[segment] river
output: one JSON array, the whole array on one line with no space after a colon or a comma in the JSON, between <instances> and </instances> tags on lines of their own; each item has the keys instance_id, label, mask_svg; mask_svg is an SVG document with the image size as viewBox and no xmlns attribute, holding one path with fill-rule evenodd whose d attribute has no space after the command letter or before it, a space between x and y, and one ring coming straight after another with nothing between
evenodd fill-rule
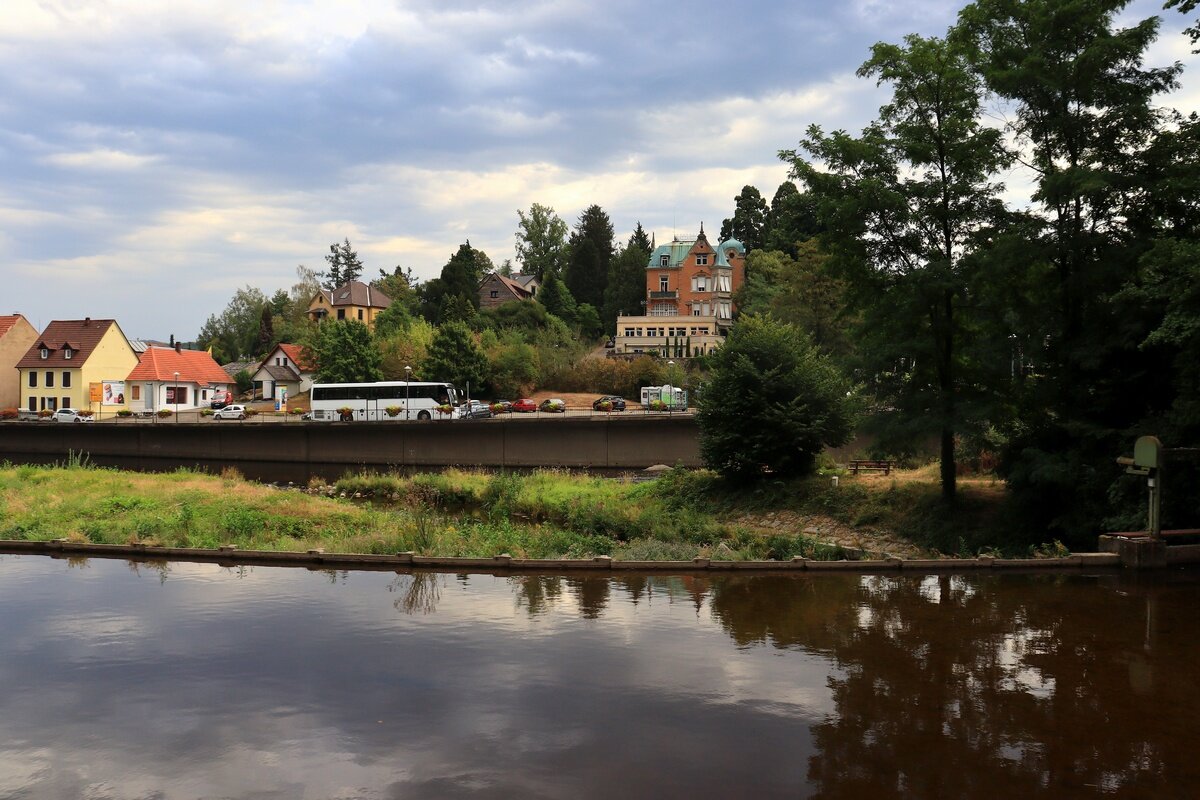
<instances>
[{"instance_id":1,"label":"river","mask_svg":"<svg viewBox=\"0 0 1200 800\"><path fill-rule=\"evenodd\" d=\"M1121 574L692 576L513 576L339 572L3 555L0 569L0 798L245 798L497 798L918 797L937 798L1192 797L1200 793L1200 614L1200 573Z\"/></svg>"}]
</instances>

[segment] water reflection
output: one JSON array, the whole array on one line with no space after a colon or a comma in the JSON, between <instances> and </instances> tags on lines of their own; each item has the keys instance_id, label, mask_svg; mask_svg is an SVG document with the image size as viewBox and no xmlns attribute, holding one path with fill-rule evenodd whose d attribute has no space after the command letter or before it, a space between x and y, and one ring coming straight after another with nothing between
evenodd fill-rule
<instances>
[{"instance_id":1,"label":"water reflection","mask_svg":"<svg viewBox=\"0 0 1200 800\"><path fill-rule=\"evenodd\" d=\"M0 556L0 713L7 736L0 740L0 798L406 797L862 797L1187 796L1200 779L1192 749L1196 744L1199 579L1193 573L1141 580L1127 576L846 576L484 575L408 574L107 562Z\"/></svg>"}]
</instances>

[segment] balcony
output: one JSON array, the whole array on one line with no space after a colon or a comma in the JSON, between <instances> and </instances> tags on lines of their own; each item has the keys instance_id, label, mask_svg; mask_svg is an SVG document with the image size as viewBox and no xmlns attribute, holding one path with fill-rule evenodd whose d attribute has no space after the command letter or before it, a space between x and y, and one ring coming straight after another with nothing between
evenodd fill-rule
<instances>
[{"instance_id":1,"label":"balcony","mask_svg":"<svg viewBox=\"0 0 1200 800\"><path fill-rule=\"evenodd\" d=\"M667 290L665 291L650 291L649 296L651 300L678 299L678 290Z\"/></svg>"}]
</instances>

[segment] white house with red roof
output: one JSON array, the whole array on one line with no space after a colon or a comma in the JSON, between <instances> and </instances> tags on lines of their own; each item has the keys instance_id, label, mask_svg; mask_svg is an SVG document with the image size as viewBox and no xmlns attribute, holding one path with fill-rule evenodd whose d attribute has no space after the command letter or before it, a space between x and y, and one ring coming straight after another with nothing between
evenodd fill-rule
<instances>
[{"instance_id":1,"label":"white house with red roof","mask_svg":"<svg viewBox=\"0 0 1200 800\"><path fill-rule=\"evenodd\" d=\"M281 342L259 365L252 377L255 385L256 393L260 393L263 399L283 400L308 391L315 379L317 368L311 352L299 345Z\"/></svg>"},{"instance_id":2,"label":"white house with red roof","mask_svg":"<svg viewBox=\"0 0 1200 800\"><path fill-rule=\"evenodd\" d=\"M201 408L209 406L215 392L233 390L237 385L207 351L185 350L177 344L174 348L150 346L140 356L139 363L126 378L126 402L132 411L181 410Z\"/></svg>"}]
</instances>

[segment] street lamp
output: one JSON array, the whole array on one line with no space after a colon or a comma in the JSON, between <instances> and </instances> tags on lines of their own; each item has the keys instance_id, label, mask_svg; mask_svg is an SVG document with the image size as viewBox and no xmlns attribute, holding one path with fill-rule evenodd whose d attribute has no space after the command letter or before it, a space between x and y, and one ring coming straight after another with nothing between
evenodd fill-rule
<instances>
[{"instance_id":1,"label":"street lamp","mask_svg":"<svg viewBox=\"0 0 1200 800\"><path fill-rule=\"evenodd\" d=\"M175 406L175 420L178 424L179 415L179 376L180 374L177 370L174 374L175 385L173 394Z\"/></svg>"},{"instance_id":2,"label":"street lamp","mask_svg":"<svg viewBox=\"0 0 1200 800\"><path fill-rule=\"evenodd\" d=\"M675 363L673 360L668 360L668 382L671 386L671 392L669 397L667 400L667 410L669 414L673 410L674 402L674 395L675 387L674 383L675 377L674 371Z\"/></svg>"},{"instance_id":3,"label":"street lamp","mask_svg":"<svg viewBox=\"0 0 1200 800\"><path fill-rule=\"evenodd\" d=\"M409 421L410 388L409 384L411 380L411 376L412 368L407 365L404 368L406 376L406 391L405 414L406 421Z\"/></svg>"}]
</instances>

